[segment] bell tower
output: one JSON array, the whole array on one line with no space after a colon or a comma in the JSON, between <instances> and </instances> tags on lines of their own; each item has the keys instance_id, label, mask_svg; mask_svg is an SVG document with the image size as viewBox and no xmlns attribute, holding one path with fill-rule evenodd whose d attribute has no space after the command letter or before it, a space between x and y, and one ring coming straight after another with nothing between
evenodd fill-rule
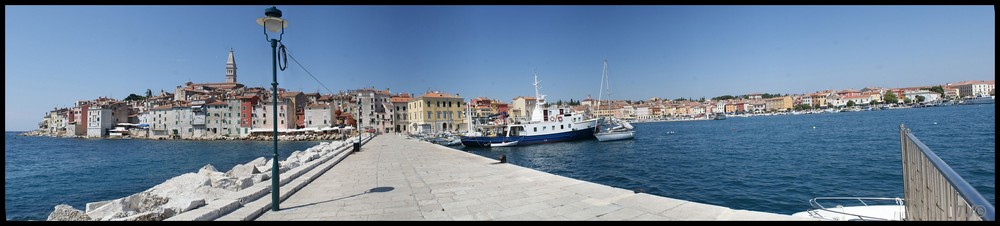
<instances>
[{"instance_id":1,"label":"bell tower","mask_svg":"<svg viewBox=\"0 0 1000 226\"><path fill-rule=\"evenodd\" d=\"M227 62L226 67L226 82L229 83L236 83L237 81L237 76L236 72L237 68L235 63L234 54L233 50L231 49L229 53Z\"/></svg>"}]
</instances>

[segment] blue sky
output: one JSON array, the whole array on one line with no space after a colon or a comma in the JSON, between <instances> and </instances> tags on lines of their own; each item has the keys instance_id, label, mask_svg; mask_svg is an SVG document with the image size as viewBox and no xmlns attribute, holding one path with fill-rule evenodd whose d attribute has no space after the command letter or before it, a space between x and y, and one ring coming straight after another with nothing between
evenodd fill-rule
<instances>
[{"instance_id":1,"label":"blue sky","mask_svg":"<svg viewBox=\"0 0 1000 226\"><path fill-rule=\"evenodd\" d=\"M362 87L390 88L394 92L421 93L433 89L468 97L485 96L507 101L516 96L533 94L531 71L538 71L544 93L552 100L583 99L589 94L597 97L604 58L609 60L610 80L615 99L706 97L762 92L777 93L805 93L826 89L862 88L866 86L898 87L928 85L965 80L995 80L995 10L990 6L278 6L290 22L283 40L289 52L334 92ZM132 93L171 91L183 82L224 82L227 50L235 48L239 82L252 86L268 86L271 81L270 49L255 21L268 6L5 6L5 131L34 130L45 112L56 107L70 107L77 100L108 96L121 99ZM303 91L328 93L291 60L287 71L279 72L280 87Z\"/></svg>"}]
</instances>

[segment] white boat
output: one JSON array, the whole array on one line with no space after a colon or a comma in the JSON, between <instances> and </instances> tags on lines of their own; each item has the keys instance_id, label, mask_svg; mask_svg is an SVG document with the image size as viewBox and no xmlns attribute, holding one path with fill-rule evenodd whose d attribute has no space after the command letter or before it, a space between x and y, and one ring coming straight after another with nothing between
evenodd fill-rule
<instances>
[{"instance_id":1,"label":"white boat","mask_svg":"<svg viewBox=\"0 0 1000 226\"><path fill-rule=\"evenodd\" d=\"M995 103L995 98L994 96L984 95L980 95L976 97L972 97L965 99L963 99L962 102L964 104L991 104Z\"/></svg>"},{"instance_id":2,"label":"white boat","mask_svg":"<svg viewBox=\"0 0 1000 226\"><path fill-rule=\"evenodd\" d=\"M905 219L905 207L903 199L899 198L880 198L858 197L820 197L809 200L814 209L809 210L792 214L792 216L799 217L812 218L825 221L901 221ZM850 201L856 205L843 206L844 201ZM820 204L821 201L827 203L827 206ZM832 203L841 203L828 207Z\"/></svg>"},{"instance_id":3,"label":"white boat","mask_svg":"<svg viewBox=\"0 0 1000 226\"><path fill-rule=\"evenodd\" d=\"M510 142L492 143L488 144L488 146L493 147L506 147L515 146L520 142L518 141L508 141Z\"/></svg>"},{"instance_id":4,"label":"white boat","mask_svg":"<svg viewBox=\"0 0 1000 226\"><path fill-rule=\"evenodd\" d=\"M630 139L634 138L634 131L628 130L626 131L613 131L597 133L596 132L595 137L600 141L610 141Z\"/></svg>"},{"instance_id":5,"label":"white boat","mask_svg":"<svg viewBox=\"0 0 1000 226\"><path fill-rule=\"evenodd\" d=\"M594 128L598 119L584 119L583 115L575 112L568 108L545 108L545 95L540 94L538 86L539 82L536 74L534 83L536 100L535 107L532 111L529 122L516 122L511 124L493 125L481 125L461 136L461 143L467 147L499 147L496 145L526 145L568 141L594 138Z\"/></svg>"},{"instance_id":6,"label":"white boat","mask_svg":"<svg viewBox=\"0 0 1000 226\"><path fill-rule=\"evenodd\" d=\"M634 138L634 127L624 120L620 120L613 117L609 117L608 120L600 119L598 121L599 126L595 127L594 135L600 142L622 140L630 139ZM607 61L605 58L604 63L604 70L602 76L601 88L599 91L599 98L597 106L598 112L600 109L600 104L604 89L608 90L609 101L610 99L610 85L608 79L608 70ZM605 86L606 82L608 86Z\"/></svg>"}]
</instances>

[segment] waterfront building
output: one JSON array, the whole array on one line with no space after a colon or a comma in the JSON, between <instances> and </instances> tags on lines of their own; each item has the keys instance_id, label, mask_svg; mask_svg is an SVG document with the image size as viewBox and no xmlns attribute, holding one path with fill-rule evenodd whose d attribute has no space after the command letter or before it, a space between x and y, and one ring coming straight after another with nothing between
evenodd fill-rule
<instances>
[{"instance_id":1,"label":"waterfront building","mask_svg":"<svg viewBox=\"0 0 1000 226\"><path fill-rule=\"evenodd\" d=\"M294 128L305 128L304 117L304 110L309 102L304 93L300 92L284 92L279 94L279 97L286 98L292 102L289 106L292 109L289 111L293 116Z\"/></svg>"},{"instance_id":2,"label":"waterfront building","mask_svg":"<svg viewBox=\"0 0 1000 226\"><path fill-rule=\"evenodd\" d=\"M393 95L389 98L392 104L393 111L392 116L392 126L395 132L400 133L405 133L409 131L407 129L409 124L408 103L412 98L412 94L402 93L401 94Z\"/></svg>"},{"instance_id":3,"label":"waterfront building","mask_svg":"<svg viewBox=\"0 0 1000 226\"><path fill-rule=\"evenodd\" d=\"M465 107L463 98L459 96L442 93L438 91L430 91L419 97L417 97L408 102L410 118L410 126L411 132L419 133L451 131L456 132L469 129L464 125L465 119Z\"/></svg>"},{"instance_id":4,"label":"waterfront building","mask_svg":"<svg viewBox=\"0 0 1000 226\"><path fill-rule=\"evenodd\" d=\"M112 129L115 124L117 123L112 115L113 110L109 106L105 105L106 106L101 106L95 107L88 109L88 113L87 136L89 138L99 138L103 137L107 134L107 130Z\"/></svg>"},{"instance_id":5,"label":"waterfront building","mask_svg":"<svg viewBox=\"0 0 1000 226\"><path fill-rule=\"evenodd\" d=\"M936 101L940 99L940 94L932 91L926 90L918 90L916 91L908 91L904 93L904 97L907 98L911 99L916 104L918 99L917 96L922 96L924 97L924 101L922 103L932 102Z\"/></svg>"},{"instance_id":6,"label":"waterfront building","mask_svg":"<svg viewBox=\"0 0 1000 226\"><path fill-rule=\"evenodd\" d=\"M238 112L240 127L244 130L241 135L245 134L249 134L248 128L254 128L254 107L258 105L260 98L256 95L246 95L237 97L238 100L240 100L240 111Z\"/></svg>"},{"instance_id":7,"label":"waterfront building","mask_svg":"<svg viewBox=\"0 0 1000 226\"><path fill-rule=\"evenodd\" d=\"M809 94L808 96L810 100L809 101L811 104L813 108L826 108L827 106L827 98L830 94L831 93L826 93L816 92L818 93Z\"/></svg>"},{"instance_id":8,"label":"waterfront building","mask_svg":"<svg viewBox=\"0 0 1000 226\"><path fill-rule=\"evenodd\" d=\"M765 113L766 109L766 104L764 101L760 100L755 100L750 102L750 109L749 111L755 114Z\"/></svg>"},{"instance_id":9,"label":"waterfront building","mask_svg":"<svg viewBox=\"0 0 1000 226\"><path fill-rule=\"evenodd\" d=\"M783 96L770 98L764 100L765 104L765 111L774 111L783 112L787 111L787 109L792 107L792 98L789 96Z\"/></svg>"},{"instance_id":10,"label":"waterfront building","mask_svg":"<svg viewBox=\"0 0 1000 226\"><path fill-rule=\"evenodd\" d=\"M639 106L635 108L635 119L642 120L649 120L653 118L653 114L648 106Z\"/></svg>"},{"instance_id":11,"label":"waterfront building","mask_svg":"<svg viewBox=\"0 0 1000 226\"><path fill-rule=\"evenodd\" d=\"M735 114L737 109L737 103L733 102L731 103L726 103L724 107L724 112L728 114Z\"/></svg>"},{"instance_id":12,"label":"waterfront building","mask_svg":"<svg viewBox=\"0 0 1000 226\"><path fill-rule=\"evenodd\" d=\"M251 130L255 129L259 131L273 131L273 123L278 123L278 130L280 131L290 129L294 129L295 126L294 121L294 116L291 101L286 98L279 98L277 106L278 108L278 122L274 122L273 112L274 103L269 99L260 101L258 105L255 105L251 114L252 118L253 118Z\"/></svg>"},{"instance_id":13,"label":"waterfront building","mask_svg":"<svg viewBox=\"0 0 1000 226\"><path fill-rule=\"evenodd\" d=\"M335 109L328 104L311 104L306 107L305 114L305 128L320 129L329 127L333 127L335 123Z\"/></svg>"},{"instance_id":14,"label":"waterfront building","mask_svg":"<svg viewBox=\"0 0 1000 226\"><path fill-rule=\"evenodd\" d=\"M60 136L65 135L66 131L67 123L69 121L68 117L71 111L66 108L59 108L49 112L48 119L47 132L51 135Z\"/></svg>"},{"instance_id":15,"label":"waterfront building","mask_svg":"<svg viewBox=\"0 0 1000 226\"><path fill-rule=\"evenodd\" d=\"M150 109L150 126L151 136L158 137L164 137L169 135L168 130L167 124L168 124L167 120L170 116L172 107L171 105L161 105Z\"/></svg>"},{"instance_id":16,"label":"waterfront building","mask_svg":"<svg viewBox=\"0 0 1000 226\"><path fill-rule=\"evenodd\" d=\"M944 87L944 96L947 98L956 98L960 97L960 90L957 88L950 87L946 87L945 89Z\"/></svg>"},{"instance_id":17,"label":"waterfront building","mask_svg":"<svg viewBox=\"0 0 1000 226\"><path fill-rule=\"evenodd\" d=\"M988 81L975 81L966 83L958 86L960 97L974 97L984 95L994 95L995 84L993 80Z\"/></svg>"},{"instance_id":18,"label":"waterfront building","mask_svg":"<svg viewBox=\"0 0 1000 226\"><path fill-rule=\"evenodd\" d=\"M349 97L353 98L353 103L348 103L349 108L347 112L353 113L357 111L357 101L360 94L361 106L359 114L353 114L359 121L359 125L364 129L375 129L384 130L389 120L388 120L386 107L393 105L389 102L390 90L377 90L373 88L367 88L349 91L348 93Z\"/></svg>"}]
</instances>

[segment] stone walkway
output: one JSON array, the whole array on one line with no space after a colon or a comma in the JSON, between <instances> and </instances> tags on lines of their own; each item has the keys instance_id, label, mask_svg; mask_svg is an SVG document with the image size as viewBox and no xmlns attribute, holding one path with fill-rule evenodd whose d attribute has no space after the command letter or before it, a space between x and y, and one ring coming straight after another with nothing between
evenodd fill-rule
<instances>
[{"instance_id":1,"label":"stone walkway","mask_svg":"<svg viewBox=\"0 0 1000 226\"><path fill-rule=\"evenodd\" d=\"M812 220L777 214L740 210L668 198L642 193L636 194L631 191L555 175L510 164L500 164L496 160L396 135L387 134L376 137L359 152L353 154L281 203L282 210L277 212L267 211L255 220L518 220Z\"/></svg>"}]
</instances>

